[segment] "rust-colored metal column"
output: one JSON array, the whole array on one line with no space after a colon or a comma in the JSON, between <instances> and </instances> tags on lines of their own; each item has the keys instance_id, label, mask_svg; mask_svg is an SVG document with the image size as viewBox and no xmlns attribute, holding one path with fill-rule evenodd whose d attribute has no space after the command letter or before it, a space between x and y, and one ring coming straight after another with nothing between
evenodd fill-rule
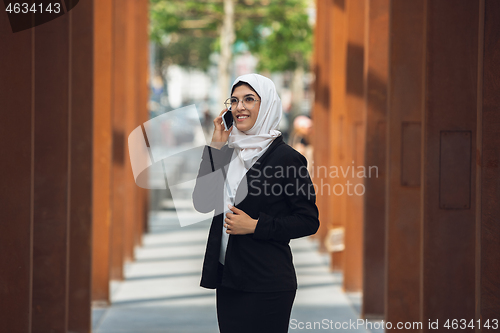
<instances>
[{"instance_id":1,"label":"rust-colored metal column","mask_svg":"<svg viewBox=\"0 0 500 333\"><path fill-rule=\"evenodd\" d=\"M70 32L69 15L64 15L56 19L33 28L35 36L34 45L35 58L34 63L34 105L35 109L34 122L34 197L33 215L34 219L33 244L33 287L32 310L32 333L67 332L68 314L69 238L69 207L71 191L70 173L71 159L70 151L72 136L69 124L71 120L70 97Z\"/></svg>"},{"instance_id":2,"label":"rust-colored metal column","mask_svg":"<svg viewBox=\"0 0 500 333\"><path fill-rule=\"evenodd\" d=\"M476 320L480 318L483 325L488 319L491 326L494 319L499 320L500 308L500 224L498 220L500 213L500 179L499 175L500 163L500 96L498 92L498 84L500 76L500 2L492 0L484 0L484 21L480 22L480 26L484 26L484 32L480 29L480 42L484 38L484 48L480 49L479 69L483 78L479 77L479 92L483 94L480 98L478 120L478 145L479 157L478 173L480 185L478 195L480 202L476 220L477 228L477 252L476 303ZM483 332L487 330L483 326Z\"/></svg>"},{"instance_id":3,"label":"rust-colored metal column","mask_svg":"<svg viewBox=\"0 0 500 333\"><path fill-rule=\"evenodd\" d=\"M331 102L329 122L330 136L329 134L330 146L328 168L328 178L330 186L330 197L329 204L331 207L331 221L329 228L343 228L345 225L346 212L345 207L345 196L343 196L341 190L344 185L344 181L339 175L331 172L338 166L344 164L343 140L345 112L345 84L346 80L345 76L346 48L347 43L346 34L346 23L345 0L334 0L331 10L331 38L330 42L331 46L330 59L330 100ZM332 248L330 265L332 270L341 270L343 266L342 260L344 251L340 248Z\"/></svg>"},{"instance_id":4,"label":"rust-colored metal column","mask_svg":"<svg viewBox=\"0 0 500 333\"><path fill-rule=\"evenodd\" d=\"M68 331L77 333L87 333L91 331L91 278L92 256L92 171L93 143L92 131L93 123L93 27L93 0L82 2L68 13L71 27L70 62L71 73L70 78L71 93L70 106L71 110L70 127L71 135L70 206L69 221L70 225L69 284L68 309L69 313L68 324Z\"/></svg>"},{"instance_id":5,"label":"rust-colored metal column","mask_svg":"<svg viewBox=\"0 0 500 333\"><path fill-rule=\"evenodd\" d=\"M388 72L388 50L389 0L366 0L367 20L367 25L365 41L365 70L367 74L365 91L366 95L366 143L365 166L367 173L365 180L364 208L365 212L364 220L363 273L363 291L362 314L363 318L383 318L384 314L385 279L385 207L386 163L385 159L386 147L387 88Z\"/></svg>"},{"instance_id":6,"label":"rust-colored metal column","mask_svg":"<svg viewBox=\"0 0 500 333\"><path fill-rule=\"evenodd\" d=\"M346 196L345 256L344 261L344 290L349 291L362 291L363 220L364 212L363 208L364 180L358 176L359 168L364 166L365 137L365 105L364 82L365 78L364 67L365 7L365 0L350 0L346 2L347 18L347 42L346 81L346 131L344 135L346 151L346 163L343 170L346 174L344 189L344 196Z\"/></svg>"},{"instance_id":7,"label":"rust-colored metal column","mask_svg":"<svg viewBox=\"0 0 500 333\"><path fill-rule=\"evenodd\" d=\"M441 0L433 0L426 3L427 16L426 55L426 80L425 87L426 101L424 117L423 146L423 212L422 219L423 223L422 322L438 320L441 326L449 319L458 318L469 321L475 317L475 252L476 184L475 175L476 171L475 156L476 151L478 36L479 2L474 1L452 2ZM434 331L424 324L423 332ZM475 329L467 327L462 332L471 332Z\"/></svg>"},{"instance_id":8,"label":"rust-colored metal column","mask_svg":"<svg viewBox=\"0 0 500 333\"><path fill-rule=\"evenodd\" d=\"M136 44L136 31L137 27L136 16L136 0L125 0L122 5L126 7L126 41L125 52L126 62L124 70L125 72L125 132L123 145L125 154L124 169L125 202L124 209L124 221L125 225L124 244L124 259L131 262L134 258L135 232L136 230L135 225L136 211L138 207L136 192L137 187L134 180L131 164L128 146L128 135L139 125L136 121L138 112L137 107L137 98L138 94L136 82L137 55Z\"/></svg>"},{"instance_id":9,"label":"rust-colored metal column","mask_svg":"<svg viewBox=\"0 0 500 333\"><path fill-rule=\"evenodd\" d=\"M329 11L330 1L324 0L317 0L317 19L315 33L315 61L313 66L315 75L315 98L312 117L314 122L313 137L312 143L314 147L314 168L311 176L313 180L317 193L316 199L319 212L320 227L315 237L319 240L320 247L320 251L325 251L324 240L328 227L330 214L329 213L329 202L330 198L327 190L323 190L327 180L324 170L328 164L328 156L329 152L328 135L329 131L328 127L329 93L329 46L331 42L329 31L329 21L330 23Z\"/></svg>"},{"instance_id":10,"label":"rust-colored metal column","mask_svg":"<svg viewBox=\"0 0 500 333\"><path fill-rule=\"evenodd\" d=\"M1 103L0 118L2 129L0 133L0 150L2 154L2 161L0 165L0 172L3 176L0 188L0 215L2 219L0 226L0 286L0 297L1 329L7 332L31 332L32 265L33 207L33 153L34 149L33 134L34 109L33 104L33 53L32 46L34 35L33 28L13 34L5 12L0 17L0 38L2 45L0 49L0 99Z\"/></svg>"},{"instance_id":11,"label":"rust-colored metal column","mask_svg":"<svg viewBox=\"0 0 500 333\"><path fill-rule=\"evenodd\" d=\"M420 320L421 210L421 124L424 98L423 91L424 70L425 0L415 0L413 1L392 1L390 8L390 30L388 98L387 182L386 259L385 319L393 323L409 321L416 322Z\"/></svg>"},{"instance_id":12,"label":"rust-colored metal column","mask_svg":"<svg viewBox=\"0 0 500 333\"><path fill-rule=\"evenodd\" d=\"M112 213L111 236L111 256L110 275L111 279L120 280L124 278L123 271L124 260L125 216L124 212L125 198L125 163L129 163L126 159L125 147L126 129L125 125L126 105L126 47L127 6L121 1L113 0L113 43L112 82L113 89L112 94L112 114L113 134L112 157Z\"/></svg>"},{"instance_id":13,"label":"rust-colored metal column","mask_svg":"<svg viewBox=\"0 0 500 333\"><path fill-rule=\"evenodd\" d=\"M93 102L94 113L93 132L93 183L92 232L93 239L92 248L92 300L97 304L109 305L110 297L109 285L110 275L110 256L111 192L111 155L112 133L111 113L112 101L112 63L113 41L112 35L113 21L113 0L100 0L94 2L94 68L93 73L94 77Z\"/></svg>"},{"instance_id":14,"label":"rust-colored metal column","mask_svg":"<svg viewBox=\"0 0 500 333\"><path fill-rule=\"evenodd\" d=\"M148 75L149 69L149 37L148 33L149 21L149 0L136 0L136 15L137 27L136 44L135 49L137 53L137 63L135 75L135 82L137 82L136 119L136 126L145 123L149 118L149 112L147 106L149 95ZM136 187L137 200L136 198L135 231L134 244L139 246L142 245L142 236L144 232L147 221L149 206L147 202L147 190L139 187L134 184Z\"/></svg>"}]
</instances>

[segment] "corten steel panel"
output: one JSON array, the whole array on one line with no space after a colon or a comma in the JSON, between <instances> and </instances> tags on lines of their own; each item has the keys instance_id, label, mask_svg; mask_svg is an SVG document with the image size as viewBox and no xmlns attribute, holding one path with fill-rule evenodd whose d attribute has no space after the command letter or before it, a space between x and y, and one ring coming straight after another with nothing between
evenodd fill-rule
<instances>
[{"instance_id":1,"label":"corten steel panel","mask_svg":"<svg viewBox=\"0 0 500 333\"><path fill-rule=\"evenodd\" d=\"M383 318L384 312L385 278L385 182L386 178L385 163L386 141L387 94L388 54L389 0L369 0L366 5L367 15L367 35L365 41L365 68L367 72L366 87L366 142L365 167L368 172L365 180L364 209L366 213L364 217L363 272L363 291L362 316L366 318Z\"/></svg>"},{"instance_id":2,"label":"corten steel panel","mask_svg":"<svg viewBox=\"0 0 500 333\"><path fill-rule=\"evenodd\" d=\"M316 166L320 166L327 169L328 167L328 157L331 151L330 148L329 139L331 132L328 126L328 122L331 105L330 86L331 83L329 75L330 71L331 47L331 15L332 1L326 1L324 10L325 28L325 32L323 36L323 42L324 46L322 56L321 86L319 90L321 102L321 117L315 125L321 130L322 136L322 143L320 151L319 162ZM325 251L324 240L329 226L331 222L331 207L328 192L328 180L326 174L316 169L321 182L318 187L318 197L320 197L322 207L321 212L321 226L317 233L318 238L320 241L320 251Z\"/></svg>"},{"instance_id":3,"label":"corten steel panel","mask_svg":"<svg viewBox=\"0 0 500 333\"><path fill-rule=\"evenodd\" d=\"M111 241L110 255L111 257L110 274L110 278L116 280L122 280L124 276L123 268L124 262L125 215L124 212L126 183L125 182L125 163L128 163L125 158L125 139L126 135L125 131L126 85L126 32L127 18L126 6L121 2L115 0L113 4L113 35L112 90L112 136L112 206Z\"/></svg>"},{"instance_id":4,"label":"corten steel panel","mask_svg":"<svg viewBox=\"0 0 500 333\"><path fill-rule=\"evenodd\" d=\"M475 190L477 194L475 198L476 202L475 237L475 320L481 319L482 315L482 260L481 256L482 252L482 197L483 185L482 181L483 149L483 104L484 100L483 89L484 78L485 38L485 1L481 0L479 6L478 35L478 39L477 94L477 113L476 136L476 145L475 160L476 168L475 172L476 186ZM475 327L475 332L482 332L482 327ZM489 317L487 322L492 319Z\"/></svg>"},{"instance_id":5,"label":"corten steel panel","mask_svg":"<svg viewBox=\"0 0 500 333\"><path fill-rule=\"evenodd\" d=\"M149 92L148 79L148 55L149 43L148 28L149 24L148 15L148 0L136 0L136 4L137 36L136 41L137 63L135 76L137 85L136 116L136 124L142 124L147 121L149 116L147 106ZM147 201L147 190L136 186L137 195L136 210L136 229L134 241L135 245L142 245L142 236L144 232L147 221L148 208Z\"/></svg>"},{"instance_id":6,"label":"corten steel panel","mask_svg":"<svg viewBox=\"0 0 500 333\"><path fill-rule=\"evenodd\" d=\"M443 154L450 154L440 149L441 131L471 131L471 150L476 152L477 83L479 2L451 2L442 0L427 1L426 70L426 103L424 116L423 137L424 162L423 167L423 242L422 321L437 320L443 323L448 319L458 318L470 320L475 317L475 191L471 192L471 207L462 209L443 209L439 206L440 162ZM459 186L464 187L460 191L476 188L475 177L467 181L457 180ZM475 164L472 164L471 175L476 174ZM466 328L463 332L473 332L473 328ZM432 331L425 326L423 331ZM455 140L458 145L460 140Z\"/></svg>"},{"instance_id":7,"label":"corten steel panel","mask_svg":"<svg viewBox=\"0 0 500 333\"><path fill-rule=\"evenodd\" d=\"M480 260L479 267L481 279L475 283L480 283L480 312L483 322L487 320L499 319L500 305L500 227L499 219L500 213L500 114L500 97L498 90L500 83L500 2L492 0L485 0L484 29L483 83L482 90L482 112L479 119L482 119L482 149L480 153L481 181L481 207L480 224Z\"/></svg>"},{"instance_id":8,"label":"corten steel panel","mask_svg":"<svg viewBox=\"0 0 500 333\"><path fill-rule=\"evenodd\" d=\"M31 322L32 228L32 203L33 165L32 161L33 143L33 109L32 64L33 54L32 50L33 30L27 30L13 34L6 16L3 12L0 21L0 39L2 43L0 50L0 119L1 126L0 135L0 150L2 154L0 166L0 174L3 175L0 188L0 215L2 219L0 226L0 286L0 311L2 319L1 326L5 332L30 332Z\"/></svg>"},{"instance_id":9,"label":"corten steel panel","mask_svg":"<svg viewBox=\"0 0 500 333\"><path fill-rule=\"evenodd\" d=\"M71 28L71 101L71 116L70 120L71 134L71 168L70 175L71 179L70 210L70 236L69 307L68 328L69 332L82 333L91 331L91 305L92 227L92 160L93 92L93 0L81 2L76 8L69 12Z\"/></svg>"},{"instance_id":10,"label":"corten steel panel","mask_svg":"<svg viewBox=\"0 0 500 333\"><path fill-rule=\"evenodd\" d=\"M315 186L318 192L316 198L319 211L320 227L315 236L319 241L320 251L325 251L324 240L327 230L329 213L328 196L321 193L322 186L326 181L324 176L324 172L316 172L320 169L323 170L327 165L328 161L327 157L329 152L328 135L328 120L329 98L330 96L328 87L329 83L328 71L329 65L329 45L330 41L329 34L329 11L330 1L319 0L317 4L318 8L318 12L315 48L315 61L314 65L315 77L315 98L312 117L314 124L312 145L314 146L314 166L312 178Z\"/></svg>"},{"instance_id":11,"label":"corten steel panel","mask_svg":"<svg viewBox=\"0 0 500 333\"><path fill-rule=\"evenodd\" d=\"M32 333L67 332L68 310L69 238L69 204L71 189L69 169L70 163L71 130L69 125L70 115L69 99L71 86L69 79L70 52L69 15L64 16L34 28L35 75L34 100L35 113L34 128L34 214L32 329Z\"/></svg>"},{"instance_id":12,"label":"corten steel panel","mask_svg":"<svg viewBox=\"0 0 500 333\"><path fill-rule=\"evenodd\" d=\"M331 19L331 41L330 70L330 97L331 102L329 122L330 134L330 149L328 163L328 172L344 163L342 151L342 133L344 124L343 120L345 111L345 72L346 50L346 23L345 0L333 0ZM331 186L329 203L331 207L331 219L330 227L337 228L345 225L345 196L339 195L341 186L345 186L345 182L339 177L327 177ZM331 252L330 268L334 270L341 270L343 266L343 251Z\"/></svg>"},{"instance_id":13,"label":"corten steel panel","mask_svg":"<svg viewBox=\"0 0 500 333\"><path fill-rule=\"evenodd\" d=\"M133 74L133 79L136 85L136 95L134 109L135 109L134 118L134 123L137 126L143 123L141 116L142 116L141 110L142 90L142 86L143 84L140 71L142 70L142 58L144 50L142 50L143 45L142 42L142 22L143 0L136 0L134 5L135 9L134 13L135 29L134 52L135 50L136 64ZM141 229L143 224L141 216L142 208L141 201L142 203L142 189L134 184L136 200L135 204L133 223L133 242L134 246L139 245L142 234Z\"/></svg>"},{"instance_id":14,"label":"corten steel panel","mask_svg":"<svg viewBox=\"0 0 500 333\"><path fill-rule=\"evenodd\" d=\"M404 121L401 124L401 175L401 186L413 186L420 187L421 183L421 122L417 121L414 122Z\"/></svg>"},{"instance_id":15,"label":"corten steel panel","mask_svg":"<svg viewBox=\"0 0 500 333\"><path fill-rule=\"evenodd\" d=\"M316 24L313 43L313 51L311 59L311 68L314 74L314 80L312 85L315 95L311 110L311 117L313 121L313 126L317 123L316 118L319 117L319 100L317 94L319 83L319 72L320 66L319 55L322 50L322 39L320 38L324 32L322 15L323 1L319 0L316 0L317 15L316 20ZM314 148L313 155L314 163L318 157L318 153L319 145L321 145L319 129L314 129L314 126L311 135L311 143ZM317 184L318 180L315 174L312 174L311 177L313 184ZM316 204L320 205L318 196L316 199ZM314 235L311 237L318 237Z\"/></svg>"},{"instance_id":16,"label":"corten steel panel","mask_svg":"<svg viewBox=\"0 0 500 333\"><path fill-rule=\"evenodd\" d=\"M471 176L471 131L441 131L440 140L440 159L439 182L439 207L442 209L470 209L470 200L471 188L470 184Z\"/></svg>"},{"instance_id":17,"label":"corten steel panel","mask_svg":"<svg viewBox=\"0 0 500 333\"><path fill-rule=\"evenodd\" d=\"M424 27L425 21L424 0L415 0L411 1L392 1L390 5L390 25L388 99L387 166L386 221L386 279L385 314L386 320L394 323L408 321L416 322L420 320L420 268L421 238L420 234L421 224L421 188L415 185L420 183L421 174L415 175L421 163L421 121L423 109L424 51ZM402 179L412 183L403 185Z\"/></svg>"},{"instance_id":18,"label":"corten steel panel","mask_svg":"<svg viewBox=\"0 0 500 333\"><path fill-rule=\"evenodd\" d=\"M64 0L64 3L67 11L68 11L72 9L78 4L80 0Z\"/></svg>"},{"instance_id":19,"label":"corten steel panel","mask_svg":"<svg viewBox=\"0 0 500 333\"><path fill-rule=\"evenodd\" d=\"M324 242L327 232L331 228L333 211L332 211L330 190L331 186L331 182L328 176L329 161L329 157L331 153L330 137L333 134L329 127L329 120L331 116L331 79L330 75L331 71L331 60L333 52L332 29L332 23L333 1L326 1L324 11L323 17L325 21L324 26L323 43L322 64L321 83L322 87L319 89L322 101L322 112L321 119L315 124L321 131L321 136L323 153L319 157L319 163L314 161L316 167L317 177L320 180L317 185L317 195L321 201L321 223L320 228L317 233L317 236L320 241L320 251L326 251Z\"/></svg>"},{"instance_id":20,"label":"corten steel panel","mask_svg":"<svg viewBox=\"0 0 500 333\"><path fill-rule=\"evenodd\" d=\"M149 33L149 0L144 0L144 10L143 17L145 18L146 22L144 26L144 42L147 46L144 50L144 58L142 64L144 68L142 72L144 77L143 82L144 82L143 91L144 96L143 99L143 113L144 121L149 120L149 110L147 106L149 98ZM146 189L143 189L143 220L143 225L147 226L149 218L149 211L150 209L149 202L150 191Z\"/></svg>"},{"instance_id":21,"label":"corten steel panel","mask_svg":"<svg viewBox=\"0 0 500 333\"><path fill-rule=\"evenodd\" d=\"M346 121L344 138L346 157L344 168L350 167L347 178L343 179L345 181L346 211L344 266L344 275L343 286L346 291L362 291L363 231L363 195L355 194L354 190L358 189L359 194L362 187L357 187L358 183L363 187L364 179L357 176L358 167L362 167L364 163L365 135L365 106L364 85L365 76L364 69L365 0L351 0L346 2L347 24L347 48L346 71ZM352 171L354 167L354 177Z\"/></svg>"},{"instance_id":22,"label":"corten steel panel","mask_svg":"<svg viewBox=\"0 0 500 333\"><path fill-rule=\"evenodd\" d=\"M137 99L138 91L136 83L136 69L138 65L137 58L136 37L137 31L136 13L137 9L136 0L128 0L123 3L127 10L126 51L126 64L125 68L126 72L126 88L125 131L124 141L125 153L124 175L125 187L125 236L124 240L125 260L131 262L134 258L135 233L136 231L136 212L138 204L136 192L137 192L137 187L134 180L129 153L128 144L128 135L139 125L136 121L137 115Z\"/></svg>"},{"instance_id":23,"label":"corten steel panel","mask_svg":"<svg viewBox=\"0 0 500 333\"><path fill-rule=\"evenodd\" d=\"M94 66L93 73L94 77L93 102L94 117L93 128L93 174L92 183L93 187L92 218L92 300L99 303L109 304L110 300L109 282L110 276L110 245L111 203L110 197L111 191L111 154L112 132L111 114L112 98L112 53L113 49L112 36L112 0L100 0L94 2Z\"/></svg>"}]
</instances>

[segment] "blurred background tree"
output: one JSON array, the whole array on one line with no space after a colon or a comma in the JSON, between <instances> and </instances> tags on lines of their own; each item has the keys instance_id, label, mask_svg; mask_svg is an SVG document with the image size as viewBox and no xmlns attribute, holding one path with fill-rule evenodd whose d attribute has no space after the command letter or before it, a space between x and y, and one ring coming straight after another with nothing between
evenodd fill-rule
<instances>
[{"instance_id":1,"label":"blurred background tree","mask_svg":"<svg viewBox=\"0 0 500 333\"><path fill-rule=\"evenodd\" d=\"M300 112L300 103L303 98L303 87L304 73L308 71L312 49L312 27L308 12L308 0L187 0L151 0L151 21L150 34L151 40L160 45L160 57L163 61L162 66L174 64L189 68L196 68L206 71L210 63L210 55L214 52L219 53L219 90L224 92L229 90L230 69L233 56L234 44L245 44L247 49L258 59L257 72L293 72L291 83L292 97L292 118Z\"/></svg>"},{"instance_id":2,"label":"blurred background tree","mask_svg":"<svg viewBox=\"0 0 500 333\"><path fill-rule=\"evenodd\" d=\"M257 71L284 72L288 71L293 73L291 85L292 101L291 120L301 112L301 103L304 98L304 89L303 85L305 72L310 71L310 62L312 54L313 30L307 10L307 3L303 0L272 0L264 7L263 15L259 15L250 20L240 20L236 24L237 39L247 44L251 53L255 55L259 60L257 67Z\"/></svg>"},{"instance_id":3,"label":"blurred background tree","mask_svg":"<svg viewBox=\"0 0 500 333\"><path fill-rule=\"evenodd\" d=\"M206 71L208 67L210 54L214 51L215 43L219 36L218 31L224 13L222 3L222 1L194 1L172 0L150 0L150 40L160 46L160 58L163 62L163 66L174 64L189 68L197 68Z\"/></svg>"}]
</instances>

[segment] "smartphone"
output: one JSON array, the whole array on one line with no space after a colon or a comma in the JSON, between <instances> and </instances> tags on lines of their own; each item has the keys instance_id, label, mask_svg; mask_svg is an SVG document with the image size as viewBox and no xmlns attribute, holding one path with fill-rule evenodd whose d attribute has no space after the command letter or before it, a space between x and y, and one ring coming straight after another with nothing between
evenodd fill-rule
<instances>
[{"instance_id":1,"label":"smartphone","mask_svg":"<svg viewBox=\"0 0 500 333\"><path fill-rule=\"evenodd\" d=\"M223 121L225 129L225 131L229 131L229 130L233 124L233 116L231 111L226 111L222 116Z\"/></svg>"}]
</instances>

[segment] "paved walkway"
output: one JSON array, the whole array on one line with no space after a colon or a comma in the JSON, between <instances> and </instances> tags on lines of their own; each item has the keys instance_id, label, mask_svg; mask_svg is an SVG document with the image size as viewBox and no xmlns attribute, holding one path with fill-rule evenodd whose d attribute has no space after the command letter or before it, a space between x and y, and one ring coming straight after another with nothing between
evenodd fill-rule
<instances>
[{"instance_id":1,"label":"paved walkway","mask_svg":"<svg viewBox=\"0 0 500 333\"><path fill-rule=\"evenodd\" d=\"M151 232L144 237L144 247L136 249L136 261L126 266L125 272L126 278L124 282L112 282L112 306L107 308L93 308L93 333L218 333L215 305L215 291L199 287L202 262L209 226L208 221L180 228L175 211L161 211L151 214ZM342 277L340 273L330 273L328 267L328 256L319 254L316 250L317 244L310 238L291 240L291 245L298 277L299 287L292 312L289 332L338 332L367 333L364 327L343 329L334 329L335 323L347 325L348 321L355 322L359 317L359 295L353 294L348 296L341 291ZM301 325L313 324L317 321L316 329L300 329ZM320 323L331 322L332 328L318 327Z\"/></svg>"}]
</instances>

